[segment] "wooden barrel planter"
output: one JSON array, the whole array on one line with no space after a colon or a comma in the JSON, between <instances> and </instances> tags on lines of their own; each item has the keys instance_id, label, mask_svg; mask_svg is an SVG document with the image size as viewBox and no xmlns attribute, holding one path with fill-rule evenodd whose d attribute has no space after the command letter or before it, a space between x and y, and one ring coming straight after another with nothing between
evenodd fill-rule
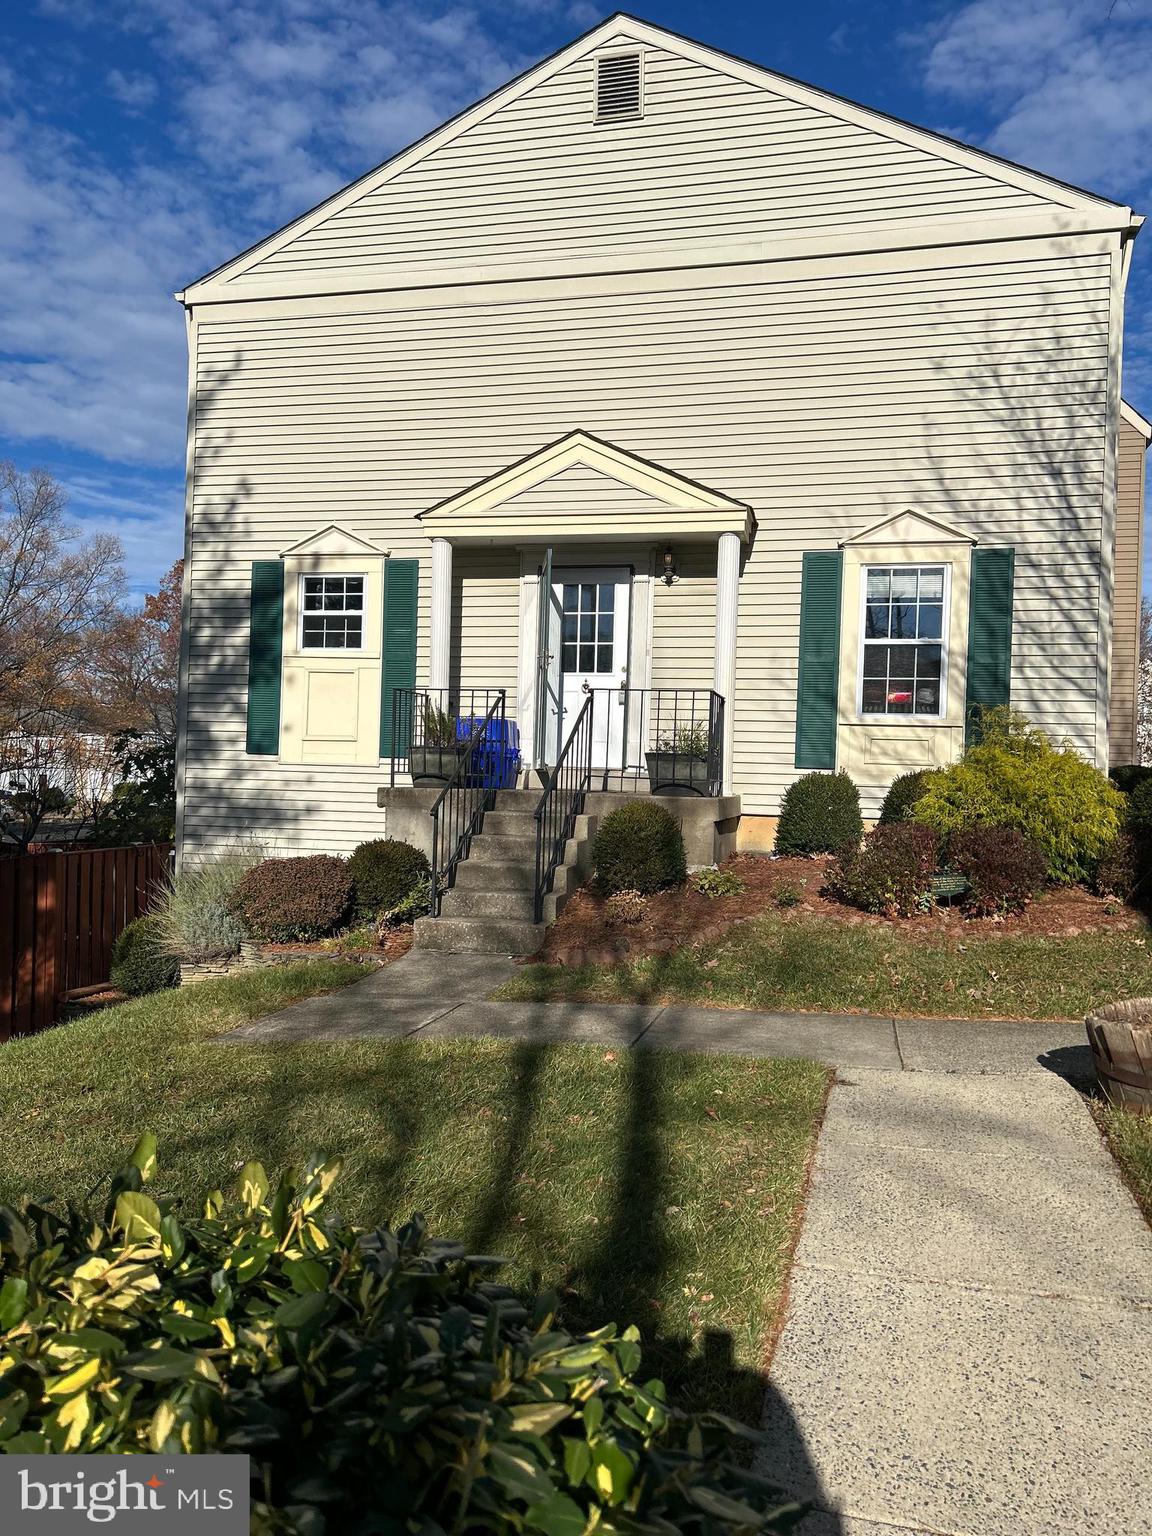
<instances>
[{"instance_id":1,"label":"wooden barrel planter","mask_svg":"<svg viewBox=\"0 0 1152 1536\"><path fill-rule=\"evenodd\" d=\"M1111 1004L1088 1016L1085 1022L1098 1078L1102 1089L1112 1103L1129 1109L1152 1114L1152 997Z\"/></svg>"}]
</instances>

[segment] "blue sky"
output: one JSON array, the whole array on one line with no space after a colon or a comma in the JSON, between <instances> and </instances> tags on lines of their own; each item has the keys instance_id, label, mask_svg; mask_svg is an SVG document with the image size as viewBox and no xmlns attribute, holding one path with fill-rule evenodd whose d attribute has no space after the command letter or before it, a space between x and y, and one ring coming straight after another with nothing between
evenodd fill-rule
<instances>
[{"instance_id":1,"label":"blue sky","mask_svg":"<svg viewBox=\"0 0 1152 1536\"><path fill-rule=\"evenodd\" d=\"M180 551L186 366L183 318L172 293L612 12L587 0L503 0L503 4L341 0L11 0L0 15L0 456L48 468L66 484L77 519L121 536L134 589L150 589ZM1152 0L977 0L960 4L811 0L804 4L648 2L636 12L656 23L1152 212ZM1144 414L1152 412L1152 225L1137 245L1129 297L1125 393Z\"/></svg>"}]
</instances>

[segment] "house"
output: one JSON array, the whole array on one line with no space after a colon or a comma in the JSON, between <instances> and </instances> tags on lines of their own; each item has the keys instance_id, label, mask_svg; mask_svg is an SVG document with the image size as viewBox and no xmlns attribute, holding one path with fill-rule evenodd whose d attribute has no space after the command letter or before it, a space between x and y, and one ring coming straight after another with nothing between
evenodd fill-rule
<instances>
[{"instance_id":1,"label":"house","mask_svg":"<svg viewBox=\"0 0 1152 1536\"><path fill-rule=\"evenodd\" d=\"M978 706L1009 702L1100 764L1133 757L1142 475L1149 426L1120 402L1124 287L1140 215L1112 202L629 17L614 16L299 219L182 291L191 349L179 840L191 858L242 835L283 851L334 850L427 822L428 792L410 788L414 752L450 754L485 716L502 743L518 734L522 786L560 786L568 832L586 796L643 790L662 764L709 826L703 850L769 849L783 791L804 770L846 768L872 816L894 774L954 758Z\"/></svg>"}]
</instances>

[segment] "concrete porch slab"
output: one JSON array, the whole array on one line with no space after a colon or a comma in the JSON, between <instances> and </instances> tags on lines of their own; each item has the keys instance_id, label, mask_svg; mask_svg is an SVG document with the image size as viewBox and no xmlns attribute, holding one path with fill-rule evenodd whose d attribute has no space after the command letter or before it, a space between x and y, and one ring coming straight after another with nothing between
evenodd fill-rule
<instances>
[{"instance_id":1,"label":"concrete porch slab","mask_svg":"<svg viewBox=\"0 0 1152 1536\"><path fill-rule=\"evenodd\" d=\"M670 1005L662 1012L638 1043L641 1047L703 1052L810 1058L848 1067L899 1070L901 1064L891 1019L867 1016L839 1016L815 1014L780 1014Z\"/></svg>"}]
</instances>

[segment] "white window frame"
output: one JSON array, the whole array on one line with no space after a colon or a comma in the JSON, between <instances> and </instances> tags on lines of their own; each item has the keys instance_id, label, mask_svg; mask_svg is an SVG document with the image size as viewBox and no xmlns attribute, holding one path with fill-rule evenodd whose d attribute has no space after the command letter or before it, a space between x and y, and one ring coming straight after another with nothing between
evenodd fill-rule
<instances>
[{"instance_id":1,"label":"white window frame","mask_svg":"<svg viewBox=\"0 0 1152 1536\"><path fill-rule=\"evenodd\" d=\"M297 649L299 653L311 657L338 656L355 656L365 654L366 624L368 613L368 576L364 571L322 570L300 571L298 582L297 605ZM307 645L304 640L305 604L305 584L308 579L361 579L362 585L360 614L361 622L361 644L357 647L344 646L334 647ZM358 611L346 609L327 611L336 615L351 615Z\"/></svg>"},{"instance_id":2,"label":"white window frame","mask_svg":"<svg viewBox=\"0 0 1152 1536\"><path fill-rule=\"evenodd\" d=\"M952 567L950 562L939 560L910 561L879 559L859 565L859 588L856 699L856 717L870 725L877 724L944 721L948 717L949 641L951 618ZM866 622L868 575L871 570L903 571L942 568L944 573L940 640L941 660L939 706L936 712L865 712L863 705L864 668L866 651ZM870 643L906 643L918 645L936 643L929 641L893 642L890 638Z\"/></svg>"}]
</instances>

